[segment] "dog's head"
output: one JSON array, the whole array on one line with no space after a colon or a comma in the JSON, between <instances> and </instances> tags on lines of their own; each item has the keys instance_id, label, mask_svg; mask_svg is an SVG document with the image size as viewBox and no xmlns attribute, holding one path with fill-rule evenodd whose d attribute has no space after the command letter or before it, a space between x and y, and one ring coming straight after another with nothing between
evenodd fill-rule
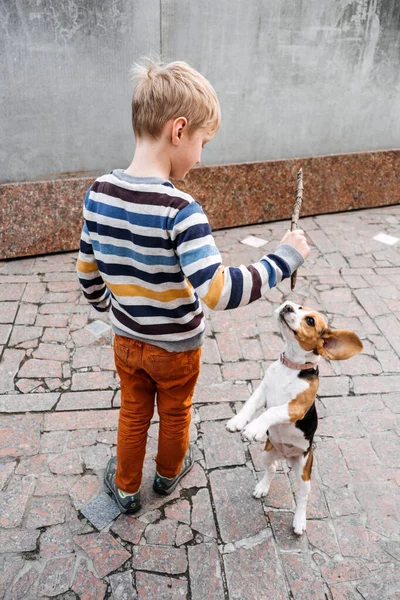
<instances>
[{"instance_id":1,"label":"dog's head","mask_svg":"<svg viewBox=\"0 0 400 600\"><path fill-rule=\"evenodd\" d=\"M296 344L306 352L313 352L329 360L345 360L361 352L363 348L362 342L354 332L347 330L334 330L328 327L326 320L321 314L311 308L300 306L290 301L285 301L276 311L279 325L285 341L291 345Z\"/></svg>"}]
</instances>

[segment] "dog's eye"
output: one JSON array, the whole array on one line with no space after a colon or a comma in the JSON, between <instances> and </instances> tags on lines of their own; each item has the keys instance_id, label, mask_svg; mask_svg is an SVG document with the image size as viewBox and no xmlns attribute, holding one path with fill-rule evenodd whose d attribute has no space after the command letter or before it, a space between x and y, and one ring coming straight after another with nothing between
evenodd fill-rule
<instances>
[{"instance_id":1,"label":"dog's eye","mask_svg":"<svg viewBox=\"0 0 400 600\"><path fill-rule=\"evenodd\" d=\"M306 317L306 321L307 325L312 326L310 327L314 327L315 325L315 323L314 318L310 317Z\"/></svg>"}]
</instances>

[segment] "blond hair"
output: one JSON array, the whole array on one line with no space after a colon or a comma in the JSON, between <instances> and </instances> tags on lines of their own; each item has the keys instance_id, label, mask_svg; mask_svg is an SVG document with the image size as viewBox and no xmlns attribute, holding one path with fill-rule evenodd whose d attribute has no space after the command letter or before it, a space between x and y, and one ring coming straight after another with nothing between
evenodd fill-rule
<instances>
[{"instance_id":1,"label":"blond hair","mask_svg":"<svg viewBox=\"0 0 400 600\"><path fill-rule=\"evenodd\" d=\"M208 127L213 134L218 130L221 118L219 101L214 89L207 79L194 69L184 62L172 62L167 64L149 59L145 59L145 64L134 64L131 72L134 82L134 88L132 100L132 123L134 132L137 137L141 137L146 134L158 138L166 122L173 118L186 117L189 135L201 127Z\"/></svg>"}]
</instances>

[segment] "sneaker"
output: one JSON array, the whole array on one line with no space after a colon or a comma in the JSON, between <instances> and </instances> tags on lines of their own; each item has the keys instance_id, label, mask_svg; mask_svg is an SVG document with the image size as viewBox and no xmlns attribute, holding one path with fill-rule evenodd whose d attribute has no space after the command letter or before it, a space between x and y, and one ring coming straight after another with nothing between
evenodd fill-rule
<instances>
[{"instance_id":1,"label":"sneaker","mask_svg":"<svg viewBox=\"0 0 400 600\"><path fill-rule=\"evenodd\" d=\"M104 482L105 484L111 492L119 508L122 513L129 513L131 514L136 512L141 509L140 498L140 489L134 494L129 494L121 490L116 486L115 479L117 464L117 457L112 457L109 461L106 467L104 475Z\"/></svg>"},{"instance_id":2,"label":"sneaker","mask_svg":"<svg viewBox=\"0 0 400 600\"><path fill-rule=\"evenodd\" d=\"M181 471L176 477L172 478L163 477L157 473L156 474L153 485L153 490L157 493L162 495L166 495L170 494L174 491L182 477L188 473L193 466L194 462L194 458L193 453L192 446L189 446L189 450L184 459Z\"/></svg>"}]
</instances>

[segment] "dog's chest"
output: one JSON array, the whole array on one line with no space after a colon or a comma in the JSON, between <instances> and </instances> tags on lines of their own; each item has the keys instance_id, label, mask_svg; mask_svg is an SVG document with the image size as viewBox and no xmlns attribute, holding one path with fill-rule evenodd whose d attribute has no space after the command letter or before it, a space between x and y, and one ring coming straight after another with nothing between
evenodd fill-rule
<instances>
[{"instance_id":1,"label":"dog's chest","mask_svg":"<svg viewBox=\"0 0 400 600\"><path fill-rule=\"evenodd\" d=\"M287 369L280 361L276 361L270 366L266 372L264 379L266 398L266 408L277 406L288 403L301 393L305 391L308 387L308 382L298 377L298 371Z\"/></svg>"},{"instance_id":2,"label":"dog's chest","mask_svg":"<svg viewBox=\"0 0 400 600\"><path fill-rule=\"evenodd\" d=\"M269 408L276 406L280 406L289 402L309 387L307 381L298 377L298 371L288 370L278 361L271 365L267 371L264 381L266 388L266 407ZM268 431L268 436L273 445L281 454L287 458L293 457L305 452L309 445L302 431L296 427L294 423L289 423L272 426Z\"/></svg>"}]
</instances>

